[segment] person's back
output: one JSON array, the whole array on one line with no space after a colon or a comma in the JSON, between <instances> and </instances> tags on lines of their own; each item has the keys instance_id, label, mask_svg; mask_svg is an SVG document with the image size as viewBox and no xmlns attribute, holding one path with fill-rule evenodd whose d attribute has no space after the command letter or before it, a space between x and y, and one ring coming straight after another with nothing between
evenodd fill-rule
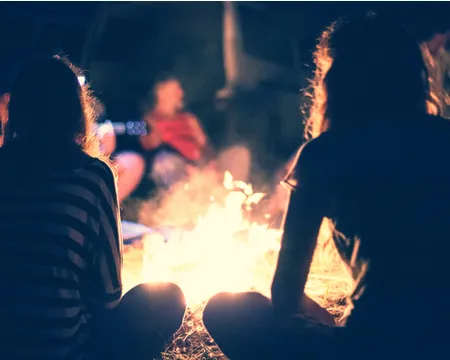
<instances>
[{"instance_id":1,"label":"person's back","mask_svg":"<svg viewBox=\"0 0 450 360\"><path fill-rule=\"evenodd\" d=\"M81 87L76 76L77 69L60 57L38 59L23 66L14 79L9 102L4 144L0 151L0 165L2 172L0 179L0 251L2 258L0 262L2 295L0 301L0 359L84 359L91 350L93 324L108 310L116 306L122 295L121 272L122 260L117 199L114 174L109 165L98 159L99 147L92 131L94 116L90 105L92 101L87 87Z\"/></svg>"},{"instance_id":2,"label":"person's back","mask_svg":"<svg viewBox=\"0 0 450 360\"><path fill-rule=\"evenodd\" d=\"M450 125L445 120L427 115L434 108L426 68L418 44L401 24L390 18L370 14L360 18L338 21L323 32L314 56L316 68L306 126L306 134L314 139L300 149L295 164L284 181L291 192L283 229L283 235L271 291L271 302L266 301L264 316L276 314L265 323L283 324L278 328L267 332L267 338L253 341L262 346L270 339L275 339L273 349L276 354L284 352L286 358L327 359L333 357L340 359L437 359L445 351L446 341L441 326L449 321L449 310L434 300L444 291L449 272L447 266L447 220L450 215L450 156L447 148L450 143ZM308 297L305 287L323 219L328 217L335 226L334 239L340 253L351 269L356 285L349 305L352 310L344 328L336 328L331 315ZM229 341L239 342L239 337L226 331L230 316L223 322L216 320L226 301L222 295L210 300L205 310L204 323L227 352L243 353ZM236 302L241 321L250 296L243 294Z\"/></svg>"},{"instance_id":3,"label":"person's back","mask_svg":"<svg viewBox=\"0 0 450 360\"><path fill-rule=\"evenodd\" d=\"M116 220L114 216L115 187L113 174L106 164L83 153L79 148L69 146L65 153L56 153L50 150L34 152L32 145L15 141L0 150L0 165L3 171L0 180L0 251L2 255L0 285L2 290L0 313L0 358L41 359L63 358L84 359L88 351L88 340L92 337L91 315L97 316L101 308L111 307L118 303L121 295L121 283L114 283L117 275L111 276L111 284L105 284L97 276L104 271L120 272L120 265L113 258L101 259L108 254L109 242L119 238ZM44 163L33 162L32 156L46 158ZM118 248L119 244L112 244L111 249Z\"/></svg>"},{"instance_id":4,"label":"person's back","mask_svg":"<svg viewBox=\"0 0 450 360\"><path fill-rule=\"evenodd\" d=\"M328 216L336 226L335 241L339 251L351 269L358 284L354 296L354 308L346 326L362 343L385 344L377 347L377 351L385 351L388 346L391 353L397 349L408 349L415 353L421 351L420 346L431 347L427 342L430 328L438 328L440 323L448 321L449 315L445 308L429 306L430 298L439 294L449 275L446 260L448 252L448 229L447 222L450 217L450 125L446 120L435 117L412 118L407 128L399 125L394 121L367 126L346 133L329 130L303 148L304 161L317 168L312 172L318 177L310 180L320 182L329 201ZM436 350L436 335L433 331L433 338L429 338ZM369 346L370 351L374 352L374 346Z\"/></svg>"},{"instance_id":5,"label":"person's back","mask_svg":"<svg viewBox=\"0 0 450 360\"><path fill-rule=\"evenodd\" d=\"M112 259L95 259L94 254L101 257L110 242L118 238L113 209L115 188L112 172L106 164L74 149L64 154L53 154L47 151L45 162L38 164L29 159L32 148L27 146L22 147L12 144L0 150L0 165L3 169L0 181L0 251L2 255L0 285L3 290L0 302L0 358L38 359L67 358L82 359L86 356L92 331L89 317L103 308L113 306L119 301L121 294L121 283L103 284L102 280L96 282L97 274L102 270L94 268L106 266L112 271L120 271L120 265ZM71 159L68 165L66 156ZM117 279L115 274L110 280Z\"/></svg>"},{"instance_id":6,"label":"person's back","mask_svg":"<svg viewBox=\"0 0 450 360\"><path fill-rule=\"evenodd\" d=\"M9 106L9 114L5 134L5 144L0 150L0 165L2 172L0 179L0 285L2 292L0 299L0 359L36 360L41 359L122 359L127 357L135 359L153 359L164 349L164 342L180 327L185 311L185 300L181 289L173 284L141 284L134 287L122 298L122 240L114 171L99 153L100 146L93 130L95 117L92 108L92 99L87 85L80 86L76 74L80 71L67 61L58 57L38 59L23 67L14 80Z\"/></svg>"}]
</instances>

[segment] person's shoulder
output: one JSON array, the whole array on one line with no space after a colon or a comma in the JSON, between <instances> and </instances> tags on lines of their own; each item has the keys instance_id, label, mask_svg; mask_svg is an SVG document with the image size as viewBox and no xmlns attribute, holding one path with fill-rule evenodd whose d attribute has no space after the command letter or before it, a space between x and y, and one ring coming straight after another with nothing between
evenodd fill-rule
<instances>
[{"instance_id":1,"label":"person's shoulder","mask_svg":"<svg viewBox=\"0 0 450 360\"><path fill-rule=\"evenodd\" d=\"M334 142L335 143L333 134L326 132L319 136L304 143L299 149L297 155L297 159L296 164L305 166L313 164L323 160L330 155Z\"/></svg>"},{"instance_id":2,"label":"person's shoulder","mask_svg":"<svg viewBox=\"0 0 450 360\"><path fill-rule=\"evenodd\" d=\"M93 157L88 155L91 160L91 166L98 167L104 169L105 171L113 173L113 169L111 163L108 161L97 157Z\"/></svg>"},{"instance_id":3,"label":"person's shoulder","mask_svg":"<svg viewBox=\"0 0 450 360\"><path fill-rule=\"evenodd\" d=\"M79 174L80 177L87 178L92 182L95 183L95 186L100 188L103 194L108 197L115 197L116 191L116 173L112 165L108 161L93 157L89 157L90 159L89 165L83 168L84 174Z\"/></svg>"},{"instance_id":4,"label":"person's shoulder","mask_svg":"<svg viewBox=\"0 0 450 360\"><path fill-rule=\"evenodd\" d=\"M107 160L103 160L99 158L93 157L86 154L86 160L85 165L76 172L75 175L84 176L82 173L88 173L93 175L92 179L96 181L104 184L108 186L108 187L115 186L115 177L116 179L115 171L113 167Z\"/></svg>"},{"instance_id":5,"label":"person's shoulder","mask_svg":"<svg viewBox=\"0 0 450 360\"><path fill-rule=\"evenodd\" d=\"M308 141L301 146L298 150L291 167L285 180L288 185L295 188L300 184L319 182L323 179L327 177L326 173L330 162L330 150L333 142L331 134L324 133L317 137Z\"/></svg>"},{"instance_id":6,"label":"person's shoulder","mask_svg":"<svg viewBox=\"0 0 450 360\"><path fill-rule=\"evenodd\" d=\"M114 179L115 177L115 172L113 167L111 163L108 161L98 158L89 156L90 160L89 164L86 168L87 170L91 170L96 172L100 175L107 179Z\"/></svg>"}]
</instances>

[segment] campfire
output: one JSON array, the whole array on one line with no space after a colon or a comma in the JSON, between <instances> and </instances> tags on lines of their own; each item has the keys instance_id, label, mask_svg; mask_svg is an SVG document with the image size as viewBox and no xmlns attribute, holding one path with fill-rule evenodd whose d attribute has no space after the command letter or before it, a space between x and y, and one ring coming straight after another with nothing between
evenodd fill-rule
<instances>
[{"instance_id":1,"label":"campfire","mask_svg":"<svg viewBox=\"0 0 450 360\"><path fill-rule=\"evenodd\" d=\"M268 216L255 219L252 215L253 208L264 198L264 194L255 192L250 184L234 180L230 174L226 173L222 184L217 182L212 174L195 176L186 184L181 184L161 198L143 205L141 209L141 222L153 228L155 232L146 235L141 243L125 248L124 277L125 290L143 282L173 282L182 288L188 304L188 312L183 326L168 345L162 359L226 359L204 329L201 319L204 304L213 295L219 292L257 291L268 296L279 250L282 231L270 227L271 220ZM344 300L351 290L352 280L345 270L331 240L331 234L328 222L324 221L306 288L306 293L338 318L344 310Z\"/></svg>"}]
</instances>

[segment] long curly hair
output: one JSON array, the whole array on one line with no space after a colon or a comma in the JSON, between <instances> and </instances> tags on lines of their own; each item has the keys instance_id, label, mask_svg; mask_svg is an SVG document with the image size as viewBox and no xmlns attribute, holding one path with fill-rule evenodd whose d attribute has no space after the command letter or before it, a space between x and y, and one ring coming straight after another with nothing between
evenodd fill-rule
<instances>
[{"instance_id":1,"label":"long curly hair","mask_svg":"<svg viewBox=\"0 0 450 360\"><path fill-rule=\"evenodd\" d=\"M5 131L5 145L17 138L22 138L39 148L51 148L55 151L61 150L67 145L76 144L85 152L94 157L102 157L100 152L99 141L95 135L94 126L96 119L96 115L94 110L96 101L87 85L80 86L78 79L82 72L66 59L60 56L40 59L29 63L22 68L13 82L9 104L9 117Z\"/></svg>"},{"instance_id":2,"label":"long curly hair","mask_svg":"<svg viewBox=\"0 0 450 360\"><path fill-rule=\"evenodd\" d=\"M310 99L307 109L307 119L305 125L305 135L307 139L316 137L326 130L333 128L344 128L350 130L364 122L377 122L393 117L407 120L412 116L423 113L438 113L436 98L431 96L427 70L418 44L399 23L389 18L380 17L372 13L353 21L340 19L325 30L320 38L314 55L315 73L307 93Z\"/></svg>"}]
</instances>

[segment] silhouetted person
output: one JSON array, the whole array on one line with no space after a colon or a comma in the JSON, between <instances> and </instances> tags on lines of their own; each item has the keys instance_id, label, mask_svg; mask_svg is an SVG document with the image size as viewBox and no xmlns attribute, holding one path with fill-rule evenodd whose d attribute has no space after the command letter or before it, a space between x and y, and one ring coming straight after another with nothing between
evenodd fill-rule
<instances>
[{"instance_id":1,"label":"silhouetted person","mask_svg":"<svg viewBox=\"0 0 450 360\"><path fill-rule=\"evenodd\" d=\"M285 181L291 191L280 252L273 282L271 301L258 293L220 294L212 298L205 309L204 324L223 351L232 359L437 359L447 352L447 327L450 312L444 302L437 300L449 278L448 256L450 248L448 224L450 213L450 124L444 119L426 114L430 96L425 65L418 45L399 24L374 16L368 16L363 19L336 24L323 34L315 55L316 69L308 131L314 137L299 150L296 162ZM305 295L304 290L321 223L324 218L330 218L335 225L334 240L343 260L348 266L355 280L355 289L348 301L352 310L345 327L334 327L331 316Z\"/></svg>"},{"instance_id":2,"label":"silhouetted person","mask_svg":"<svg viewBox=\"0 0 450 360\"><path fill-rule=\"evenodd\" d=\"M140 285L129 291L122 299L122 241L114 172L108 164L99 158L99 145L92 129L93 117L88 88L79 86L74 67L64 60L57 57L35 61L24 67L15 79L11 94L4 146L0 150L0 255L0 359L54 359L119 358L148 359L158 356L165 342L181 324L185 308L183 294L177 286L170 284Z\"/></svg>"}]
</instances>

